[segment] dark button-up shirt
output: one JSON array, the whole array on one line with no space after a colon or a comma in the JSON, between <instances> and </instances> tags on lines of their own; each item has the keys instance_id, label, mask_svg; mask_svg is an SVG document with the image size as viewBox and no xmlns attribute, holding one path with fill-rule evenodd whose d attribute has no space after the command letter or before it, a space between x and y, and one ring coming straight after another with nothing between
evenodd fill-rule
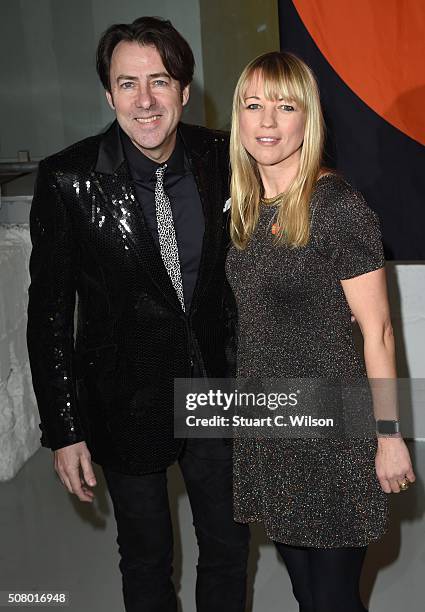
<instances>
[{"instance_id":1,"label":"dark button-up shirt","mask_svg":"<svg viewBox=\"0 0 425 612\"><path fill-rule=\"evenodd\" d=\"M205 224L202 207L197 187L188 161L186 157L182 140L178 135L175 148L169 159L165 162L167 166L164 177L164 188L169 198L173 217L180 262L186 312L189 310L199 270ZM159 242L155 203L156 169L165 164L159 164L145 156L132 142L125 132L120 130L124 153L128 163L135 190L137 200L142 210L147 225L159 251Z\"/></svg>"}]
</instances>

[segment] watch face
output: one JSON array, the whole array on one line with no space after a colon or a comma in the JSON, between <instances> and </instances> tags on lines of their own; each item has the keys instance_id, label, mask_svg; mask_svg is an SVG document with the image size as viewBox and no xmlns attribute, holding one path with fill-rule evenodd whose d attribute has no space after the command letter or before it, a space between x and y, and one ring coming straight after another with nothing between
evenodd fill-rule
<instances>
[{"instance_id":1,"label":"watch face","mask_svg":"<svg viewBox=\"0 0 425 612\"><path fill-rule=\"evenodd\" d=\"M399 425L398 421L378 420L377 423L377 429L378 433L383 434L394 434L399 432Z\"/></svg>"}]
</instances>

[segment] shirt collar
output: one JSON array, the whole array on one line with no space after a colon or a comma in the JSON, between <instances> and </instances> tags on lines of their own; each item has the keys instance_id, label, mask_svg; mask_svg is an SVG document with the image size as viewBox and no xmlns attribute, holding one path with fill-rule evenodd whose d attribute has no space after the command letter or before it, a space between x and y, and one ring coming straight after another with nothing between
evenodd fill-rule
<instances>
[{"instance_id":1,"label":"shirt collar","mask_svg":"<svg viewBox=\"0 0 425 612\"><path fill-rule=\"evenodd\" d=\"M160 164L152 160L142 153L133 143L127 134L120 128L119 130L125 156L128 162L133 179L137 179L144 182L148 182L155 179L155 173L157 169L167 163L167 176L182 176L186 173L184 147L182 140L177 132L176 144L172 154L166 162Z\"/></svg>"}]
</instances>

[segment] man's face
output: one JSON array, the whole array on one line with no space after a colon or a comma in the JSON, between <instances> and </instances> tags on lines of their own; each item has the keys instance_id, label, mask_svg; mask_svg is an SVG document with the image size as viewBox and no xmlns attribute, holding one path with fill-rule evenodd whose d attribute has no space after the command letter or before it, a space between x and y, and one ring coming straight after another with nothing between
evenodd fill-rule
<instances>
[{"instance_id":1,"label":"man's face","mask_svg":"<svg viewBox=\"0 0 425 612\"><path fill-rule=\"evenodd\" d=\"M177 125L180 120L183 109L189 98L189 85L182 91L179 83L167 73L157 49L150 45L140 45L136 42L121 41L114 49L111 60L110 73L111 92L106 92L108 103L115 112L119 124L137 147L148 157L160 163L168 159L175 146Z\"/></svg>"}]
</instances>

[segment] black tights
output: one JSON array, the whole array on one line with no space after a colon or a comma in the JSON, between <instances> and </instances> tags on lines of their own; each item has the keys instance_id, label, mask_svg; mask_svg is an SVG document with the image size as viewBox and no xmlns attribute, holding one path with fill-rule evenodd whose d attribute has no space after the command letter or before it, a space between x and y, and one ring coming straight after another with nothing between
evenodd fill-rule
<instances>
[{"instance_id":1,"label":"black tights","mask_svg":"<svg viewBox=\"0 0 425 612\"><path fill-rule=\"evenodd\" d=\"M359 593L359 581L367 547L326 549L289 546L275 541L275 545L287 568L291 581L294 595L298 602L300 612L367 612L361 601Z\"/></svg>"}]
</instances>

